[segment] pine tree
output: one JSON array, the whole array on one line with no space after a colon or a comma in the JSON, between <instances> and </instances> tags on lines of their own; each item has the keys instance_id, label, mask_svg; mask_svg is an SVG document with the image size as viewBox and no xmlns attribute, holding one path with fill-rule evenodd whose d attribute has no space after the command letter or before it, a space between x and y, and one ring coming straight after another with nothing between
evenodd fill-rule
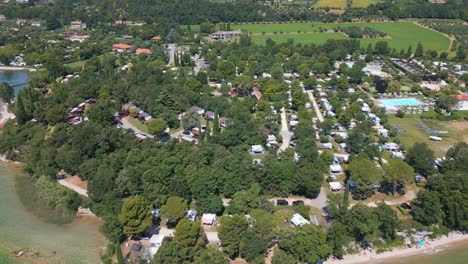
<instances>
[{"instance_id":1,"label":"pine tree","mask_svg":"<svg viewBox=\"0 0 468 264\"><path fill-rule=\"evenodd\" d=\"M15 111L16 119L18 124L24 124L27 120L27 116L25 112L22 96L18 96L17 99L15 106Z\"/></svg>"},{"instance_id":2,"label":"pine tree","mask_svg":"<svg viewBox=\"0 0 468 264\"><path fill-rule=\"evenodd\" d=\"M411 44L408 48L406 55L407 58L411 57L412 53L412 47Z\"/></svg>"},{"instance_id":3,"label":"pine tree","mask_svg":"<svg viewBox=\"0 0 468 264\"><path fill-rule=\"evenodd\" d=\"M414 56L418 58L422 57L424 54L424 50L422 44L419 42L416 48Z\"/></svg>"},{"instance_id":4,"label":"pine tree","mask_svg":"<svg viewBox=\"0 0 468 264\"><path fill-rule=\"evenodd\" d=\"M213 129L213 136L217 135L218 134L220 130L219 123L219 118L217 113L214 114Z\"/></svg>"}]
</instances>

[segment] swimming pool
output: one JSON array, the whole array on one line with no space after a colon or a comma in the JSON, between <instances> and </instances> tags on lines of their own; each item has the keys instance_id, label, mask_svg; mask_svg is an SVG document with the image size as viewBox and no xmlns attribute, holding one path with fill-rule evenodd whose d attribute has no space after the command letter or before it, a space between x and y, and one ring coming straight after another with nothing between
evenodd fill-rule
<instances>
[{"instance_id":1,"label":"swimming pool","mask_svg":"<svg viewBox=\"0 0 468 264\"><path fill-rule=\"evenodd\" d=\"M403 106L415 106L423 104L418 100L415 98L397 98L395 99L382 99L378 100L380 106L384 107L388 110L394 111L398 109L398 107Z\"/></svg>"}]
</instances>

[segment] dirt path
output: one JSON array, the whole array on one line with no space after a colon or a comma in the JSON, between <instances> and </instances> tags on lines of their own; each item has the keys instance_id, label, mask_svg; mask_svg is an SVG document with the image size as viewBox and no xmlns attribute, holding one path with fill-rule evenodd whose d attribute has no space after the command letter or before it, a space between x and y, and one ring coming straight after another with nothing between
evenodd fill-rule
<instances>
[{"instance_id":1,"label":"dirt path","mask_svg":"<svg viewBox=\"0 0 468 264\"><path fill-rule=\"evenodd\" d=\"M64 180L58 180L58 183L63 186L72 190L83 196L88 197L88 195L87 190L80 187L74 184L63 179Z\"/></svg>"},{"instance_id":2,"label":"dirt path","mask_svg":"<svg viewBox=\"0 0 468 264\"><path fill-rule=\"evenodd\" d=\"M364 203L360 202L354 203L350 205L350 208L358 204L362 204L366 205L370 207L377 207L378 205L378 203L382 203L382 202L390 206L392 205L396 205L412 200L416 198L416 192L412 190L411 190L407 192L402 196L395 199L389 200L375 201Z\"/></svg>"},{"instance_id":3,"label":"dirt path","mask_svg":"<svg viewBox=\"0 0 468 264\"><path fill-rule=\"evenodd\" d=\"M284 107L281 110L281 125L282 125L280 133L282 137L282 144L278 151L278 152L283 151L287 149L290 143L291 138L293 134L293 133L289 131L288 126L286 115L286 111Z\"/></svg>"},{"instance_id":4,"label":"dirt path","mask_svg":"<svg viewBox=\"0 0 468 264\"><path fill-rule=\"evenodd\" d=\"M307 94L309 98L313 105L317 117L320 122L323 122L324 120L322 113L321 113L317 103L311 91L306 91Z\"/></svg>"}]
</instances>

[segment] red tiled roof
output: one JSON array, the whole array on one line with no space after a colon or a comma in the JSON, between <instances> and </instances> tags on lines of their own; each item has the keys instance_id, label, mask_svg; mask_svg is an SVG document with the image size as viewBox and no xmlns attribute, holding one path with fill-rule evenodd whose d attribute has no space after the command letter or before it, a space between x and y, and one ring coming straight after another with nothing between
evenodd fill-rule
<instances>
[{"instance_id":1,"label":"red tiled roof","mask_svg":"<svg viewBox=\"0 0 468 264\"><path fill-rule=\"evenodd\" d=\"M136 55L143 54L151 54L151 50L150 49L140 48L135 51Z\"/></svg>"},{"instance_id":2,"label":"red tiled roof","mask_svg":"<svg viewBox=\"0 0 468 264\"><path fill-rule=\"evenodd\" d=\"M115 44L111 47L113 47L113 49L131 49L132 47L132 46L125 44Z\"/></svg>"},{"instance_id":3,"label":"red tiled roof","mask_svg":"<svg viewBox=\"0 0 468 264\"><path fill-rule=\"evenodd\" d=\"M467 101L468 99L468 94L458 94L460 95L455 95L455 98L459 101Z\"/></svg>"},{"instance_id":4,"label":"red tiled roof","mask_svg":"<svg viewBox=\"0 0 468 264\"><path fill-rule=\"evenodd\" d=\"M152 40L161 40L161 37L159 36L155 36L150 39Z\"/></svg>"}]
</instances>

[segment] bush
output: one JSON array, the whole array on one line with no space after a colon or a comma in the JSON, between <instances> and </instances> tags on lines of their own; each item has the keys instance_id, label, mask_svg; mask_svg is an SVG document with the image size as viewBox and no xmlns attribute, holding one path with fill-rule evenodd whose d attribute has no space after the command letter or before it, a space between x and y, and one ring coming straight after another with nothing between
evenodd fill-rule
<instances>
[{"instance_id":1,"label":"bush","mask_svg":"<svg viewBox=\"0 0 468 264\"><path fill-rule=\"evenodd\" d=\"M403 118L405 117L405 112L401 109L399 109L396 114L396 117Z\"/></svg>"},{"instance_id":2,"label":"bush","mask_svg":"<svg viewBox=\"0 0 468 264\"><path fill-rule=\"evenodd\" d=\"M424 188L426 187L426 183L420 182L415 184L417 185L415 186L419 187Z\"/></svg>"},{"instance_id":3,"label":"bush","mask_svg":"<svg viewBox=\"0 0 468 264\"><path fill-rule=\"evenodd\" d=\"M329 183L333 181L333 178L330 176L329 175L326 179L327 183Z\"/></svg>"},{"instance_id":4,"label":"bush","mask_svg":"<svg viewBox=\"0 0 468 264\"><path fill-rule=\"evenodd\" d=\"M409 216L409 212L404 209L401 205L397 205L397 207L403 215L408 216Z\"/></svg>"},{"instance_id":5,"label":"bush","mask_svg":"<svg viewBox=\"0 0 468 264\"><path fill-rule=\"evenodd\" d=\"M320 142L323 143L329 143L329 137L327 136L321 136L320 138Z\"/></svg>"}]
</instances>

